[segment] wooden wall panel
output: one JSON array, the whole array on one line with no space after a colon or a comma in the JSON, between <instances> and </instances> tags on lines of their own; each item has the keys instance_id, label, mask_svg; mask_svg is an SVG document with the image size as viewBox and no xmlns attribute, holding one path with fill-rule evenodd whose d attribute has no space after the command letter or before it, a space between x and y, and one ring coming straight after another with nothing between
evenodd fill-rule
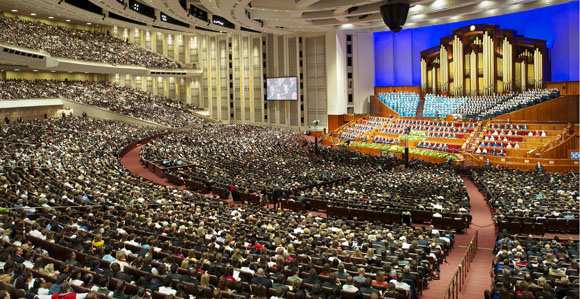
<instances>
[{"instance_id":1,"label":"wooden wall panel","mask_svg":"<svg viewBox=\"0 0 580 299\"><path fill-rule=\"evenodd\" d=\"M562 81L560 82L544 82L544 88L549 89L556 88L561 91L560 92L561 95L579 95L580 93L580 88L579 81Z\"/></svg>"},{"instance_id":2,"label":"wooden wall panel","mask_svg":"<svg viewBox=\"0 0 580 299\"><path fill-rule=\"evenodd\" d=\"M540 153L542 158L563 159L569 159L570 157L569 152L573 151L577 152L579 148L579 142L580 140L578 135L571 135L561 143Z\"/></svg>"},{"instance_id":3,"label":"wooden wall panel","mask_svg":"<svg viewBox=\"0 0 580 299\"><path fill-rule=\"evenodd\" d=\"M331 132L333 131L344 124L344 115L328 115L328 131Z\"/></svg>"},{"instance_id":4,"label":"wooden wall panel","mask_svg":"<svg viewBox=\"0 0 580 299\"><path fill-rule=\"evenodd\" d=\"M371 105L370 109L371 115L378 116L387 117L391 115L396 116L400 116L400 114L394 110L392 109L384 103L376 96L371 96Z\"/></svg>"},{"instance_id":5,"label":"wooden wall panel","mask_svg":"<svg viewBox=\"0 0 580 299\"><path fill-rule=\"evenodd\" d=\"M419 85L415 86L385 86L383 87L379 86L375 86L375 95L378 95L378 93L383 92L387 93L396 92L414 92L418 94L422 93L421 92L421 87L422 86Z\"/></svg>"},{"instance_id":6,"label":"wooden wall panel","mask_svg":"<svg viewBox=\"0 0 580 299\"><path fill-rule=\"evenodd\" d=\"M579 119L579 105L578 96L570 95L565 96L536 105L522 109L494 118L494 120L505 120L508 118L511 120L523 120L533 122L555 122L553 121L568 123L578 123Z\"/></svg>"}]
</instances>

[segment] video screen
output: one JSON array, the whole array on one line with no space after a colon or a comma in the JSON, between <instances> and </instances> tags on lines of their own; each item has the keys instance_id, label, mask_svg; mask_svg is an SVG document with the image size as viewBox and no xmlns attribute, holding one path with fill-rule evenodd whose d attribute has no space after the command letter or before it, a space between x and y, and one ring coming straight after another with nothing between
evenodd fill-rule
<instances>
[{"instance_id":1,"label":"video screen","mask_svg":"<svg viewBox=\"0 0 580 299\"><path fill-rule=\"evenodd\" d=\"M297 77L283 77L281 78L267 78L267 100L298 100L297 89Z\"/></svg>"}]
</instances>

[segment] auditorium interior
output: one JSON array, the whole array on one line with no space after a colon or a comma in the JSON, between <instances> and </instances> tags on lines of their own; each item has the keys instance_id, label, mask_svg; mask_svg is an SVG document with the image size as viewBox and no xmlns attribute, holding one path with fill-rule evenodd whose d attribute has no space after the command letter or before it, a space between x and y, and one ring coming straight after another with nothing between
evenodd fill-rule
<instances>
[{"instance_id":1,"label":"auditorium interior","mask_svg":"<svg viewBox=\"0 0 580 299\"><path fill-rule=\"evenodd\" d=\"M79 299L251 298L538 299L568 299L580 297L579 239L580 171L579 0L0 0L0 298Z\"/></svg>"}]
</instances>

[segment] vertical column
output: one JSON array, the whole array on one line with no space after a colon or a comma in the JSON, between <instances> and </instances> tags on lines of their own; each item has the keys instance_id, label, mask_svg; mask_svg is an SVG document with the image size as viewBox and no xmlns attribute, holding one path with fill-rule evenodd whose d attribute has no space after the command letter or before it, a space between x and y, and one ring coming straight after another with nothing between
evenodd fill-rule
<instances>
[{"instance_id":1,"label":"vertical column","mask_svg":"<svg viewBox=\"0 0 580 299\"><path fill-rule=\"evenodd\" d=\"M424 93L427 89L428 80L427 79L427 66L426 62L422 57L421 62L421 88Z\"/></svg>"},{"instance_id":2,"label":"vertical column","mask_svg":"<svg viewBox=\"0 0 580 299\"><path fill-rule=\"evenodd\" d=\"M325 34L326 56L327 106L327 113L330 115L342 115L347 113L347 87L345 83L346 81L346 52L344 48L346 45L346 38L344 32L330 31Z\"/></svg>"},{"instance_id":3,"label":"vertical column","mask_svg":"<svg viewBox=\"0 0 580 299\"><path fill-rule=\"evenodd\" d=\"M478 90L477 89L477 75L478 71L477 68L477 55L473 49L470 55L470 79L471 87L470 85L471 95L473 96L477 95Z\"/></svg>"},{"instance_id":4,"label":"vertical column","mask_svg":"<svg viewBox=\"0 0 580 299\"><path fill-rule=\"evenodd\" d=\"M526 63L525 58L524 58L521 63L521 73L520 71L521 77L521 92L523 92L526 90L527 80L527 67Z\"/></svg>"}]
</instances>

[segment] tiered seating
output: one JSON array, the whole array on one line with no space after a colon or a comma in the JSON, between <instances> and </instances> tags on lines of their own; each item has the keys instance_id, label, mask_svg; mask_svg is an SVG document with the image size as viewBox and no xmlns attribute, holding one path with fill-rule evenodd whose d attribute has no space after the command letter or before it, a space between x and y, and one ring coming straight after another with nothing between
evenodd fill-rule
<instances>
[{"instance_id":1,"label":"tiered seating","mask_svg":"<svg viewBox=\"0 0 580 299\"><path fill-rule=\"evenodd\" d=\"M486 298L498 297L547 298L573 298L578 296L578 240L554 238L536 238L531 235L522 235L512 234L502 231L498 236L494 252L497 252L493 262L491 271L493 280L492 289L486 292Z\"/></svg>"},{"instance_id":2,"label":"tiered seating","mask_svg":"<svg viewBox=\"0 0 580 299\"><path fill-rule=\"evenodd\" d=\"M144 120L173 127L181 127L201 122L202 118L194 113L195 109L190 105L176 101L170 98L156 95L148 92L119 85L107 81L99 82L73 81L29 80L0 80L0 99L64 98L84 104L91 105Z\"/></svg>"},{"instance_id":3,"label":"tiered seating","mask_svg":"<svg viewBox=\"0 0 580 299\"><path fill-rule=\"evenodd\" d=\"M448 114L452 114L468 99L464 97L455 97L439 96L432 94L428 94L425 96L425 100L423 112L423 116L433 117L437 115L441 117Z\"/></svg>"},{"instance_id":4,"label":"tiered seating","mask_svg":"<svg viewBox=\"0 0 580 299\"><path fill-rule=\"evenodd\" d=\"M397 93L379 93L378 98L384 103L399 113L402 117L409 116L416 116L416 111L420 98L418 94L410 92L399 92Z\"/></svg>"},{"instance_id":5,"label":"tiered seating","mask_svg":"<svg viewBox=\"0 0 580 299\"><path fill-rule=\"evenodd\" d=\"M463 103L454 113L463 115L465 118L469 118L474 119L475 117L479 117L481 113L496 106L510 98L514 96L514 94L508 94L504 95L478 96L467 97L467 98Z\"/></svg>"},{"instance_id":6,"label":"tiered seating","mask_svg":"<svg viewBox=\"0 0 580 299\"><path fill-rule=\"evenodd\" d=\"M0 17L0 25L3 29L0 33L0 42L26 48L44 51L55 57L60 57L86 61L125 65L143 66L149 68L160 68L173 69L180 68L179 64L166 58L124 41L101 33L50 25L40 22L29 21L16 18Z\"/></svg>"},{"instance_id":7,"label":"tiered seating","mask_svg":"<svg viewBox=\"0 0 580 299\"><path fill-rule=\"evenodd\" d=\"M497 116L512 112L526 107L538 104L542 102L547 101L551 99L558 98L560 95L558 89L547 90L528 90L523 93L515 95L506 99L502 102L483 111L478 114L479 118L486 119L493 118Z\"/></svg>"},{"instance_id":8,"label":"tiered seating","mask_svg":"<svg viewBox=\"0 0 580 299\"><path fill-rule=\"evenodd\" d=\"M477 147L473 151L475 154L517 157L525 157L529 152L542 147L546 144L554 140L559 138L565 134L566 128L565 124L560 125L524 124L500 123L491 123L488 127L484 128L484 132L476 142Z\"/></svg>"},{"instance_id":9,"label":"tiered seating","mask_svg":"<svg viewBox=\"0 0 580 299\"><path fill-rule=\"evenodd\" d=\"M523 172L518 170L504 169L485 169L481 170L473 170L472 174L476 183L486 196L486 198L494 212L494 218L501 228L507 228L510 233L536 233L541 234L544 230L551 231L563 231L578 232L578 216L577 212L578 206L577 198L579 194L577 186L578 178L573 174L561 174L542 171L535 171ZM523 225L530 222L531 225Z\"/></svg>"},{"instance_id":10,"label":"tiered seating","mask_svg":"<svg viewBox=\"0 0 580 299\"><path fill-rule=\"evenodd\" d=\"M377 227L373 222L327 219L242 205L228 206L219 201L187 191L168 189L134 177L119 165L117 154L124 144L134 144L144 136L159 135L161 131L90 119L68 118L11 124L0 131L1 173L1 207L21 209L23 217L1 215L5 256L0 254L0 262L6 262L9 255L13 262L21 263L30 258L34 265L30 271L34 279L44 279L53 285L64 279L73 282L78 277L92 276L92 281L82 281L72 287L78 292L86 293L93 287L103 293L98 298L131 296L146 289L157 299L173 293L178 297L211 297L217 294L237 298L252 294L258 298L262 294L254 272L261 267L269 278L294 287L282 297L291 297L300 292L311 292L317 284L337 283L326 271L336 273L341 269L339 280L343 285L348 275L356 276L357 268L366 268L365 278L385 274L387 282L398 272L404 271L409 290L398 289L407 298L416 297L428 282L432 273L453 247L454 231L411 228L403 225ZM440 171L433 171L433 176L449 182L434 187L438 195L443 194L447 199L424 202L426 212L441 211L444 216L454 212L451 200L462 206L466 200L457 196L455 179ZM284 148L287 154L290 135L272 129L233 125L216 127L214 133L231 131L232 136L257 136L238 131L253 129L273 146ZM331 159L333 172L344 167L340 159L367 171L373 165L386 166L375 157L355 157L368 163L353 163L353 154L329 151L325 156ZM18 271L13 274L15 286L6 284L2 286L19 296L37 294L36 290L18 283L22 272ZM224 147L208 139L211 133L195 139L185 134L185 140L209 151ZM226 149L243 147L251 151L253 142L263 138L255 138L228 145ZM328 288L323 290L327 294L341 293L343 297L354 297L354 293ZM28 244L24 258L17 251L21 244ZM285 158L286 167L296 171L289 158ZM278 292L278 287L264 288L266 293ZM401 177L397 174L385 175L382 180ZM357 178L360 174L352 169L344 169ZM51 266L62 273L58 277L50 270ZM378 291L385 291L385 286L373 285ZM355 184L368 184L372 181L362 180ZM426 176L425 180L434 184L434 180ZM293 283L299 277L304 283ZM117 273L116 265L124 265ZM322 176L311 180L324 180Z\"/></svg>"}]
</instances>

